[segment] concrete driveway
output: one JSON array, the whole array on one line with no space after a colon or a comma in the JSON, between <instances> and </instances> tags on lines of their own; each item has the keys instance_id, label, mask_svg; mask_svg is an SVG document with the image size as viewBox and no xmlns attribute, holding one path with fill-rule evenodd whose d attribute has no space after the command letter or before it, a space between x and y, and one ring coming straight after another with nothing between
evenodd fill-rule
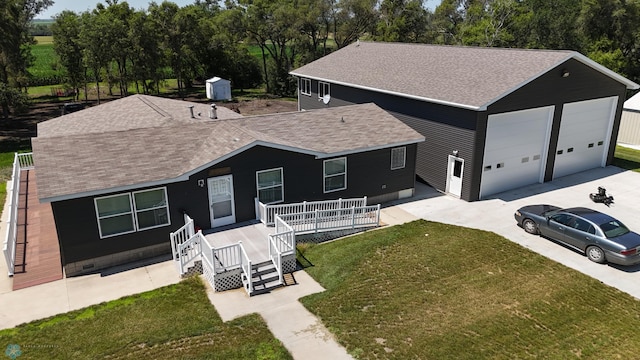
<instances>
[{"instance_id":1,"label":"concrete driveway","mask_svg":"<svg viewBox=\"0 0 640 360\"><path fill-rule=\"evenodd\" d=\"M494 232L525 247L628 293L640 300L640 266L626 267L614 265L602 265L591 262L582 254L541 237L528 234L516 225L513 215L516 210L525 205L543 203L566 207L583 206L607 213L617 218L634 231L640 232L640 174L610 166L568 176L543 184L537 184L498 194L485 200L470 203L438 192L432 188L422 184L418 184L416 197L396 206L418 218L485 230ZM606 187L607 194L614 196L615 202L609 207L603 204L592 202L588 195L597 191L598 186Z\"/></svg>"}]
</instances>

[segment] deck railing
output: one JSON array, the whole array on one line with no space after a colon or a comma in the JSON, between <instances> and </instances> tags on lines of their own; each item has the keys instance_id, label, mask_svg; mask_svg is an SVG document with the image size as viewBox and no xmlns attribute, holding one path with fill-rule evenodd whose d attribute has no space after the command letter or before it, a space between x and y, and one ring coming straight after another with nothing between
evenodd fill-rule
<instances>
[{"instance_id":1,"label":"deck railing","mask_svg":"<svg viewBox=\"0 0 640 360\"><path fill-rule=\"evenodd\" d=\"M275 214L285 214L306 213L311 212L316 210L320 211L333 210L356 207L359 208L366 206L367 202L367 197L362 198L340 199L335 200L300 202L302 203L278 204L263 204L256 200L256 212L259 220L266 225L275 225Z\"/></svg>"},{"instance_id":2,"label":"deck railing","mask_svg":"<svg viewBox=\"0 0 640 360\"><path fill-rule=\"evenodd\" d=\"M172 252L174 260L178 260L179 253L178 252L178 246L186 241L195 235L195 229L194 222L185 212L184 216L185 224L180 228L174 232L170 232L170 236L172 248Z\"/></svg>"},{"instance_id":3,"label":"deck railing","mask_svg":"<svg viewBox=\"0 0 640 360\"><path fill-rule=\"evenodd\" d=\"M276 230L275 234L269 235L270 240L273 239L276 247L279 251L285 255L293 254L295 249L296 243L295 230L288 224L278 215L276 215L275 220L275 224Z\"/></svg>"},{"instance_id":4,"label":"deck railing","mask_svg":"<svg viewBox=\"0 0 640 360\"><path fill-rule=\"evenodd\" d=\"M282 252L278 250L277 239L271 235L269 235L268 243L269 247L269 257L274 265L275 268L278 274L278 284L283 284L283 277L282 256Z\"/></svg>"},{"instance_id":5,"label":"deck railing","mask_svg":"<svg viewBox=\"0 0 640 360\"><path fill-rule=\"evenodd\" d=\"M345 208L332 210L318 210L301 213L279 215L281 219L294 229L296 233L300 234L307 233L316 233L320 231L325 231L372 226L378 226L380 219L380 205L369 206Z\"/></svg>"},{"instance_id":6,"label":"deck railing","mask_svg":"<svg viewBox=\"0 0 640 360\"><path fill-rule=\"evenodd\" d=\"M245 250L243 246L242 247L242 242L238 242L241 254L240 261L241 261L240 265L246 277L245 289L250 296L253 291L252 270L252 263Z\"/></svg>"},{"instance_id":7,"label":"deck railing","mask_svg":"<svg viewBox=\"0 0 640 360\"><path fill-rule=\"evenodd\" d=\"M7 192L8 214L7 227L3 244L3 252L8 271L8 276L13 276L15 268L15 256L17 237L17 228L18 214L21 170L29 170L34 168L33 158L32 153L15 153L14 157L11 180L11 185Z\"/></svg>"},{"instance_id":8,"label":"deck railing","mask_svg":"<svg viewBox=\"0 0 640 360\"><path fill-rule=\"evenodd\" d=\"M215 273L219 273L227 271L241 267L242 249L241 243L237 244L233 244L217 248L211 248L211 252L214 266Z\"/></svg>"},{"instance_id":9,"label":"deck railing","mask_svg":"<svg viewBox=\"0 0 640 360\"><path fill-rule=\"evenodd\" d=\"M201 258L202 250L202 245L205 239L201 231L199 231L186 241L178 245L178 255L180 266L180 272L183 276L188 270L189 264L193 264L196 259Z\"/></svg>"}]
</instances>

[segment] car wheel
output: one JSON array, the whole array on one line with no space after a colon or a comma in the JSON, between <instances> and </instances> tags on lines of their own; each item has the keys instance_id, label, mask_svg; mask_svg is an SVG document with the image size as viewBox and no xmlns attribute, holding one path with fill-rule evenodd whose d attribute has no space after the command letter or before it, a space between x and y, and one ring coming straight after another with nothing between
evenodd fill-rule
<instances>
[{"instance_id":1,"label":"car wheel","mask_svg":"<svg viewBox=\"0 0 640 360\"><path fill-rule=\"evenodd\" d=\"M601 264L606 262L604 251L600 248L596 246L591 246L586 249L586 254L589 260Z\"/></svg>"},{"instance_id":2,"label":"car wheel","mask_svg":"<svg viewBox=\"0 0 640 360\"><path fill-rule=\"evenodd\" d=\"M538 229L537 225L533 220L529 219L525 219L522 224L524 231L530 234L538 234Z\"/></svg>"}]
</instances>

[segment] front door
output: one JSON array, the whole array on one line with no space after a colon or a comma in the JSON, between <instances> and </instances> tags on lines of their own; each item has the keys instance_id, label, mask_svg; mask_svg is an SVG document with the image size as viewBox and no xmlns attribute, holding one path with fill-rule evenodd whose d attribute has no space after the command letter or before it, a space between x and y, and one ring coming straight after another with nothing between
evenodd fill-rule
<instances>
[{"instance_id":1,"label":"front door","mask_svg":"<svg viewBox=\"0 0 640 360\"><path fill-rule=\"evenodd\" d=\"M449 155L448 169L447 188L447 192L455 196L459 197L461 196L464 160L453 155Z\"/></svg>"},{"instance_id":2,"label":"front door","mask_svg":"<svg viewBox=\"0 0 640 360\"><path fill-rule=\"evenodd\" d=\"M211 225L212 228L225 225L236 223L233 190L233 180L232 175L227 175L208 179L208 184L210 211Z\"/></svg>"}]
</instances>

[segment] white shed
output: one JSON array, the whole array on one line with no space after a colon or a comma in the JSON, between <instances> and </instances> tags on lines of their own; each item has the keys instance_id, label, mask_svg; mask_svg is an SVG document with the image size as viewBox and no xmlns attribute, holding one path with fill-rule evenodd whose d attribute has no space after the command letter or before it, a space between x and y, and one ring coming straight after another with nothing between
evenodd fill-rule
<instances>
[{"instance_id":1,"label":"white shed","mask_svg":"<svg viewBox=\"0 0 640 360\"><path fill-rule=\"evenodd\" d=\"M640 92L624 102L617 142L630 145L640 145Z\"/></svg>"},{"instance_id":2,"label":"white shed","mask_svg":"<svg viewBox=\"0 0 640 360\"><path fill-rule=\"evenodd\" d=\"M207 98L215 101L218 100L232 100L231 91L231 83L229 80L223 79L219 77L214 77L207 80L206 83L206 92Z\"/></svg>"}]
</instances>

